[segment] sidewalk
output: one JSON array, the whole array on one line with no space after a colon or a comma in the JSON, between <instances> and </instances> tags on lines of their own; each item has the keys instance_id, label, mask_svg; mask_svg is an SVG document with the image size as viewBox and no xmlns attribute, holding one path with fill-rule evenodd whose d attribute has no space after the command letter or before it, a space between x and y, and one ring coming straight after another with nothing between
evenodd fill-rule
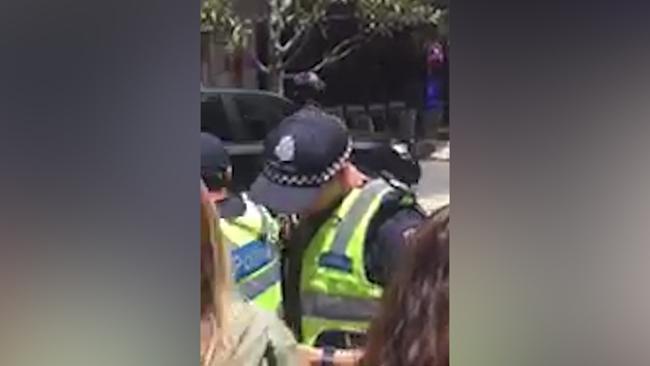
<instances>
[{"instance_id":1,"label":"sidewalk","mask_svg":"<svg viewBox=\"0 0 650 366\"><path fill-rule=\"evenodd\" d=\"M449 161L450 157L450 145L449 141L446 141L441 143L436 147L436 151L430 156L435 160L446 161Z\"/></svg>"},{"instance_id":2,"label":"sidewalk","mask_svg":"<svg viewBox=\"0 0 650 366\"><path fill-rule=\"evenodd\" d=\"M423 161L424 160L450 161L450 145L449 141L423 140L416 143L415 149L416 151L416 155L422 157Z\"/></svg>"},{"instance_id":3,"label":"sidewalk","mask_svg":"<svg viewBox=\"0 0 650 366\"><path fill-rule=\"evenodd\" d=\"M421 162L422 168L422 176L416 190L418 201L426 211L430 212L450 202L450 163L443 161L437 161L430 159Z\"/></svg>"},{"instance_id":4,"label":"sidewalk","mask_svg":"<svg viewBox=\"0 0 650 366\"><path fill-rule=\"evenodd\" d=\"M444 205L450 203L450 194L437 194L425 198L421 198L419 201L420 205L429 213L434 211Z\"/></svg>"}]
</instances>

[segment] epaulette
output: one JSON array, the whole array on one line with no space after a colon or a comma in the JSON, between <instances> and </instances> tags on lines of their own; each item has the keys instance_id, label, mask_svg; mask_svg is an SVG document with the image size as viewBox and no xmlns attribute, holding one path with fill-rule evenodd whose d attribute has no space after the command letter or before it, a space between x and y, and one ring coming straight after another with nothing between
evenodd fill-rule
<instances>
[{"instance_id":1,"label":"epaulette","mask_svg":"<svg viewBox=\"0 0 650 366\"><path fill-rule=\"evenodd\" d=\"M384 180L386 182L392 187L397 190L406 194L415 195L415 193L411 187L405 183L398 179L394 177L391 173L386 171L382 171L379 175L380 179Z\"/></svg>"},{"instance_id":2,"label":"epaulette","mask_svg":"<svg viewBox=\"0 0 650 366\"><path fill-rule=\"evenodd\" d=\"M390 186L394 188L401 193L399 205L405 207L410 207L414 209L424 216L426 216L426 211L419 203L417 199L415 190L411 187L405 183L393 177L389 174L382 174L380 178L387 182Z\"/></svg>"}]
</instances>

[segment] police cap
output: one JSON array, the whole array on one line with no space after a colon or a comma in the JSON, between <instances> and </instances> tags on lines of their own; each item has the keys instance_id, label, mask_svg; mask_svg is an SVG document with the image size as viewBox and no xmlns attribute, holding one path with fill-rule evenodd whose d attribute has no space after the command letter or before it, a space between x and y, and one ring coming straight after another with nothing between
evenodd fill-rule
<instances>
[{"instance_id":1,"label":"police cap","mask_svg":"<svg viewBox=\"0 0 650 366\"><path fill-rule=\"evenodd\" d=\"M284 119L267 137L264 144L264 161L262 171L251 187L250 196L254 201L264 205L277 213L292 214L302 212L316 200L322 185L328 182L339 172L350 158L352 150L352 143L346 128L337 117L309 110L304 110Z\"/></svg>"}]
</instances>

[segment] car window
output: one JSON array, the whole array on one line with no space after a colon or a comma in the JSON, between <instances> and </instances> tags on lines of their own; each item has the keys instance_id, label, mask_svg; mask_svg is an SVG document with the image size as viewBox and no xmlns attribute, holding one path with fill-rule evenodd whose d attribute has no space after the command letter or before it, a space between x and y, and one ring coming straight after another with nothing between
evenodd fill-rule
<instances>
[{"instance_id":1,"label":"car window","mask_svg":"<svg viewBox=\"0 0 650 366\"><path fill-rule=\"evenodd\" d=\"M219 96L209 96L202 98L201 107L201 131L210 133L220 138L225 141L229 141L233 139L233 133L222 101Z\"/></svg>"},{"instance_id":2,"label":"car window","mask_svg":"<svg viewBox=\"0 0 650 366\"><path fill-rule=\"evenodd\" d=\"M245 139L253 141L263 140L268 132L273 128L285 117L291 114L293 111L292 105L283 99L265 95L239 95L232 97L238 109L242 120L245 125L244 128L246 132Z\"/></svg>"}]
</instances>

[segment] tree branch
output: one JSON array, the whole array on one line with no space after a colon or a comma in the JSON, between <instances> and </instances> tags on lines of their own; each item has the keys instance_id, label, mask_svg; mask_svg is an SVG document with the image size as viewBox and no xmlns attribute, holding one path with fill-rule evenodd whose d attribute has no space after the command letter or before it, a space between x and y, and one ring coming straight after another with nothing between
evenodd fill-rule
<instances>
[{"instance_id":1,"label":"tree branch","mask_svg":"<svg viewBox=\"0 0 650 366\"><path fill-rule=\"evenodd\" d=\"M283 58L294 45L303 35L304 34L307 27L303 25L297 27L294 34L284 45L280 45L278 49L282 58Z\"/></svg>"},{"instance_id":2,"label":"tree branch","mask_svg":"<svg viewBox=\"0 0 650 366\"><path fill-rule=\"evenodd\" d=\"M269 69L267 65L266 65L260 60L259 59L256 54L255 51L251 52L247 52L247 54L254 62L258 70L266 74L270 73L269 72Z\"/></svg>"},{"instance_id":3,"label":"tree branch","mask_svg":"<svg viewBox=\"0 0 650 366\"><path fill-rule=\"evenodd\" d=\"M300 41L297 47L286 60L284 64L285 69L289 69L302 52L308 43L310 36L311 30L314 29L310 26L306 26L305 29L304 34ZM291 50L288 48L287 53Z\"/></svg>"},{"instance_id":4,"label":"tree branch","mask_svg":"<svg viewBox=\"0 0 650 366\"><path fill-rule=\"evenodd\" d=\"M270 7L269 9L268 24L269 22L268 35L270 44L275 50L279 50L282 46L280 40L282 32L284 28L284 20L282 14L280 10L280 5L277 0L272 0L268 2Z\"/></svg>"},{"instance_id":5,"label":"tree branch","mask_svg":"<svg viewBox=\"0 0 650 366\"><path fill-rule=\"evenodd\" d=\"M274 44L274 48L281 54L282 54L283 45L281 43L279 37L275 40Z\"/></svg>"},{"instance_id":6,"label":"tree branch","mask_svg":"<svg viewBox=\"0 0 650 366\"><path fill-rule=\"evenodd\" d=\"M324 56L322 61L313 66L309 71L317 72L323 69L324 67L342 59L346 57L353 51L357 49L361 44L365 37L364 34L358 34L350 38L345 39L334 47Z\"/></svg>"},{"instance_id":7,"label":"tree branch","mask_svg":"<svg viewBox=\"0 0 650 366\"><path fill-rule=\"evenodd\" d=\"M334 55L327 56L319 63L310 69L310 71L317 72L321 71L325 67L342 59L346 57L353 51L357 49L361 45L357 44L348 48L344 51L338 54Z\"/></svg>"},{"instance_id":8,"label":"tree branch","mask_svg":"<svg viewBox=\"0 0 650 366\"><path fill-rule=\"evenodd\" d=\"M354 45L354 44L359 42L364 39L364 35L360 34L358 34L354 36L346 39L341 42L331 49L331 51L327 53L331 55L332 55L342 51L343 50L347 47Z\"/></svg>"}]
</instances>

